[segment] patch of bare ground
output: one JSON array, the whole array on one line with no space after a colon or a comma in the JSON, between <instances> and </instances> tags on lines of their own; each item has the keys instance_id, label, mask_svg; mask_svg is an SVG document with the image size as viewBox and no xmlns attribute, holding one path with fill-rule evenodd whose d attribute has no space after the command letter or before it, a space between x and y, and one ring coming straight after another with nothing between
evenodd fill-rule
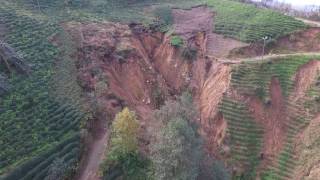
<instances>
[{"instance_id":1,"label":"patch of bare ground","mask_svg":"<svg viewBox=\"0 0 320 180\"><path fill-rule=\"evenodd\" d=\"M297 32L280 38L275 42L271 44L266 47L265 54L285 54L301 52L315 52L320 51L320 28L309 28L309 29ZM254 43L249 46L235 49L231 52L229 58L241 58L254 57L261 56L262 54L262 44L261 42L259 43Z\"/></svg>"},{"instance_id":2,"label":"patch of bare ground","mask_svg":"<svg viewBox=\"0 0 320 180\"><path fill-rule=\"evenodd\" d=\"M306 96L304 95L314 82L319 74L320 68L320 61L314 60L312 60L300 67L295 75L294 80L295 84L293 93L291 95L290 100L294 101L292 102L296 102L300 99Z\"/></svg>"},{"instance_id":3,"label":"patch of bare ground","mask_svg":"<svg viewBox=\"0 0 320 180\"><path fill-rule=\"evenodd\" d=\"M275 77L273 77L269 86L270 90L270 97L271 99L270 104L266 104L256 97L249 97L248 105L249 109L253 116L256 121L264 127L264 132L265 132L263 140L263 144L261 153L263 153L265 158L261 161L260 168L262 168L269 164L280 151L282 149L286 132L285 126L286 126L288 116L284 97L283 97L279 80Z\"/></svg>"},{"instance_id":4,"label":"patch of bare ground","mask_svg":"<svg viewBox=\"0 0 320 180\"><path fill-rule=\"evenodd\" d=\"M174 29L176 34L180 35L186 39L193 37L196 33L201 32L205 32L209 33L212 32L213 26L213 19L214 15L213 11L205 6L197 6L199 7L194 7L188 10L178 9L173 9Z\"/></svg>"},{"instance_id":5,"label":"patch of bare ground","mask_svg":"<svg viewBox=\"0 0 320 180\"><path fill-rule=\"evenodd\" d=\"M297 161L297 166L294 172L294 176L292 177L297 177L294 179L315 180L319 178L320 176L320 151L319 146L320 134L318 133L320 129L320 115L318 114L315 118L311 120L310 124L299 134L298 134L296 142L296 151L299 155Z\"/></svg>"},{"instance_id":6,"label":"patch of bare ground","mask_svg":"<svg viewBox=\"0 0 320 180\"><path fill-rule=\"evenodd\" d=\"M75 179L80 180L99 180L100 178L99 170L100 166L100 162L104 159L105 159L105 151L107 147L109 134L105 120L100 119L94 121L94 123L92 123L93 127L90 127L95 131L92 131L91 136L88 140L87 138L87 145L86 143L87 148L86 153L86 158L83 159L80 165L80 169L78 171L79 173L77 174Z\"/></svg>"},{"instance_id":7,"label":"patch of bare ground","mask_svg":"<svg viewBox=\"0 0 320 180\"><path fill-rule=\"evenodd\" d=\"M205 42L206 49L206 53L208 56L212 56L216 58L227 57L232 49L244 47L249 45L248 44L229 38L227 38L222 35L217 34L213 32L214 22L213 20L215 13L210 9L205 6L200 6L189 9L191 10L175 9L173 11L174 23L174 27L175 33L182 36L185 40L189 39L199 32L206 32L206 44Z\"/></svg>"},{"instance_id":8,"label":"patch of bare ground","mask_svg":"<svg viewBox=\"0 0 320 180\"><path fill-rule=\"evenodd\" d=\"M212 150L209 152L216 152L217 149L221 144L225 136L227 124L222 115L218 113L218 106L222 99L224 94L227 90L229 88L231 76L231 67L227 65L216 63L211 62L213 61L203 59L195 64L194 73L194 78L193 85L197 90L198 94L196 94L195 99L199 109L200 114L200 118L201 130L205 137L207 137L209 142L207 147Z\"/></svg>"},{"instance_id":9,"label":"patch of bare ground","mask_svg":"<svg viewBox=\"0 0 320 180\"><path fill-rule=\"evenodd\" d=\"M217 58L224 58L228 57L229 53L234 49L236 49L249 46L248 45L248 44L237 40L225 37L222 35L221 35L214 33L210 33L207 37L207 54L211 56L213 56Z\"/></svg>"}]
</instances>

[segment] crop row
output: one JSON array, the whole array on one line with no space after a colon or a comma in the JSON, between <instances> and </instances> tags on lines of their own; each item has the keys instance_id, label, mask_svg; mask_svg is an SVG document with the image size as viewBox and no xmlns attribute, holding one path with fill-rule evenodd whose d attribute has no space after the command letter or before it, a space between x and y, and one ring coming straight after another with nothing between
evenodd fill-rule
<instances>
[{"instance_id":1,"label":"crop row","mask_svg":"<svg viewBox=\"0 0 320 180\"><path fill-rule=\"evenodd\" d=\"M282 92L285 98L286 106L287 110L290 112L288 119L285 123L286 131L287 135L282 152L276 157L275 163L271 164L262 175L262 179L290 179L295 166L295 155L293 151L293 140L298 133L309 123L312 116L305 108L305 104L303 99L295 103L290 102L289 96L293 89L294 85L292 78L297 71L299 67L314 59L314 57L300 56L290 57L273 60L268 62L243 64L235 68L232 75L232 85L239 93L256 96L263 95L265 99L269 99L269 88L272 77L275 77L279 80ZM261 92L256 90L260 88ZM235 116L236 112L231 115Z\"/></svg>"},{"instance_id":2,"label":"crop row","mask_svg":"<svg viewBox=\"0 0 320 180\"><path fill-rule=\"evenodd\" d=\"M5 36L5 41L17 51L31 67L32 71L29 76L25 76L17 74L12 74L9 80L12 87L11 91L3 97L0 103L1 110L0 115L0 144L1 148L0 155L0 176L6 174L6 179L43 179L47 174L49 166L57 158L63 158L65 163L72 162L76 160L79 154L79 145L80 141L79 137L69 141L69 137L79 133L80 128L79 125L84 116L80 111L71 104L59 100L53 95L51 82L54 71L54 64L60 52L58 48L51 44L48 39L53 35L60 32L59 26L48 19L43 20L32 16L32 14L24 13L9 3L3 3L0 8L0 23L4 25L9 31ZM62 146L57 144L65 144Z\"/></svg>"},{"instance_id":3,"label":"crop row","mask_svg":"<svg viewBox=\"0 0 320 180\"><path fill-rule=\"evenodd\" d=\"M208 5L213 8L216 13L215 24L215 32L244 41L249 42L258 41L262 39L263 37L268 36L274 39L306 27L304 23L293 18L270 10L257 8L252 5L237 2L228 0L207 0Z\"/></svg>"},{"instance_id":4,"label":"crop row","mask_svg":"<svg viewBox=\"0 0 320 180\"><path fill-rule=\"evenodd\" d=\"M261 147L262 143L263 129L257 125L254 121L250 116L248 111L246 105L225 97L219 107L219 109L223 116L226 120L228 125L228 129L227 131L231 146L231 153L234 161L240 164L245 167L246 171L244 176L249 179L255 177L255 169L259 162L259 154Z\"/></svg>"}]
</instances>

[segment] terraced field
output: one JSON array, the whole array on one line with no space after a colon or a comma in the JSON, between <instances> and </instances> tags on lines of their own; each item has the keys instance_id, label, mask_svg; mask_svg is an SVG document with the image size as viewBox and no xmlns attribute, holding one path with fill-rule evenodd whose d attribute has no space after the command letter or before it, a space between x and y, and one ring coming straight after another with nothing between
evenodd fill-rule
<instances>
[{"instance_id":1,"label":"terraced field","mask_svg":"<svg viewBox=\"0 0 320 180\"><path fill-rule=\"evenodd\" d=\"M241 3L228 0L206 0L208 6L212 7L216 13L215 24L215 32L230 37L235 38L242 41L249 42L258 41L262 39L263 37L268 36L274 39L279 37L307 27L302 21L297 21L292 17L286 16L276 12L270 10L264 9L258 9L251 5Z\"/></svg>"},{"instance_id":2,"label":"terraced field","mask_svg":"<svg viewBox=\"0 0 320 180\"><path fill-rule=\"evenodd\" d=\"M232 100L232 99L225 97L220 105L220 110L224 117L227 121L228 125L228 134L230 138L231 150L232 158L230 163L239 167L243 167L246 172L242 177L248 179L253 179L256 175L255 169L259 162L259 152L261 148L262 142L263 128L258 125L250 116L246 105L240 102ZM238 179L242 175L236 175Z\"/></svg>"},{"instance_id":3,"label":"terraced field","mask_svg":"<svg viewBox=\"0 0 320 180\"><path fill-rule=\"evenodd\" d=\"M55 90L51 84L53 76L55 73L53 68L56 60L61 51L50 43L47 39L53 34L61 31L55 23L45 20L45 18L34 17L30 14L25 14L14 6L7 4L2 4L0 8L0 23L5 25L8 30L4 40L19 52L32 68L32 73L28 76L17 74L11 74L10 83L13 87L10 92L0 101L0 105L1 109L0 114L0 144L1 148L0 157L0 175L5 179L43 179L48 175L49 167L56 160L61 158L67 167L67 171L71 172L78 161L80 152L80 122L84 120L85 114L67 101L58 100L53 94Z\"/></svg>"},{"instance_id":4,"label":"terraced field","mask_svg":"<svg viewBox=\"0 0 320 180\"><path fill-rule=\"evenodd\" d=\"M312 114L308 109L313 107L306 107L305 102L309 102L305 99L301 100L294 104L290 96L293 92L294 84L292 78L297 71L299 67L314 59L318 59L320 57L296 56L294 57L281 58L266 62L255 62L245 63L234 67L234 71L232 75L231 85L237 92L246 97L253 96L258 97L266 104L268 104L270 100L270 81L272 77L277 77L280 83L287 111L290 112L287 120L283 120L286 131L286 133L283 147L280 153L260 171L262 179L291 179L295 165L296 157L294 153L294 140L296 136L310 121L317 111L315 109ZM246 154L242 152L238 152L234 146L230 146L234 152L232 156L244 156L242 163L248 163L248 159L252 158L254 163L251 163L253 169L252 174L255 174L254 169L258 167L262 159L259 158L259 152L262 152L261 145L261 137L263 133L263 129L259 125L253 125L256 121L249 117L250 111L239 111L239 109L249 109L248 104L241 102L237 102L227 95L226 94L224 99L220 106L220 110L224 116L228 123L231 142L234 137L241 139L245 137L255 137L255 141L251 140L254 148L250 150L251 153ZM247 148L252 146L243 143L244 152L249 152ZM315 96L318 97L315 93L316 86L309 91ZM244 176L250 179L250 176L245 174ZM313 105L316 104L313 99ZM240 144L238 143L230 143L233 144Z\"/></svg>"}]
</instances>

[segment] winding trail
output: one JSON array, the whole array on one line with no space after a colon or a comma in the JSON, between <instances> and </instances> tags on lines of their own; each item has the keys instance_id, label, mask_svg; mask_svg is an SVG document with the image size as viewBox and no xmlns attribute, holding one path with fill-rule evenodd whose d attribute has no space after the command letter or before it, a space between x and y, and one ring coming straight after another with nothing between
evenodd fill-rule
<instances>
[{"instance_id":1,"label":"winding trail","mask_svg":"<svg viewBox=\"0 0 320 180\"><path fill-rule=\"evenodd\" d=\"M314 21L302 18L295 17L295 19L299 20L305 23L306 24L311 26L312 27L320 27L320 22L316 21Z\"/></svg>"},{"instance_id":2,"label":"winding trail","mask_svg":"<svg viewBox=\"0 0 320 180\"><path fill-rule=\"evenodd\" d=\"M92 133L92 138L90 142L88 142L88 151L86 155L84 156L84 160L81 164L79 170L79 174L73 179L76 180L100 180L101 178L99 172L100 166L103 161L105 158L105 153L107 149L108 142L109 136L108 128L105 121L101 120L97 120L94 125Z\"/></svg>"},{"instance_id":3,"label":"winding trail","mask_svg":"<svg viewBox=\"0 0 320 180\"><path fill-rule=\"evenodd\" d=\"M237 64L245 62L258 62L269 61L270 59L274 59L283 57L298 56L320 56L320 52L307 52L305 53L300 53L282 54L274 54L266 55L262 57L262 56L253 57L249 58L238 58L240 59L235 58L234 60L228 59L222 59L216 58L212 56L209 56L209 58L215 58L217 61L218 62L229 64Z\"/></svg>"}]
</instances>

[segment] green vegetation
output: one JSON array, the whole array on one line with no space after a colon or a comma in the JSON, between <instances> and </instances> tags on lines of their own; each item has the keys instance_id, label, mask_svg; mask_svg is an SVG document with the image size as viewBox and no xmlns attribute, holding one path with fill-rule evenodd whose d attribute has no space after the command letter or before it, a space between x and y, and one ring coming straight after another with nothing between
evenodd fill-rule
<instances>
[{"instance_id":1,"label":"green vegetation","mask_svg":"<svg viewBox=\"0 0 320 180\"><path fill-rule=\"evenodd\" d=\"M11 74L9 80L12 87L7 95L0 99L0 179L29 179L35 180L64 178L73 173L77 167L81 150L80 141L80 123L85 124L86 114L82 106L80 89L76 83L76 66L68 59L73 52L73 46L68 39L59 25L63 21L100 21L104 20L126 22L141 22L147 25L152 24L158 18L165 32L173 23L170 7L189 7L196 4L205 3L216 12L215 25L215 32L247 42L258 41L264 36L268 36L274 39L306 27L303 23L292 18L266 9L258 9L251 5L243 4L229 0L193 0L163 1L161 6L155 5L155 12L144 12L145 7L154 1L137 1L133 4L114 0L110 1L98 0L88 1L84 0L58 1L46 0L40 2L40 7L32 0L20 0L14 1L2 0L0 10L0 24L4 24L9 31L5 36L5 41L18 51L32 68L32 74L27 77L15 73ZM137 143L137 126L134 115L130 111L126 110L117 116L113 126L113 136L111 140L111 150L107 157L106 168L103 173L106 179L121 177L125 179L149 179L149 171L161 179L175 179L179 177L183 179L195 179L198 174L202 151L201 141L192 122L197 115L189 95L185 95L177 102L167 102L155 115L156 119L163 123L164 129L157 134L158 141L153 144L153 151L157 152L152 155L153 164L138 152ZM249 179L255 176L255 169L258 165L263 131L253 120L245 104L224 97L219 109L228 122L228 131L232 154L230 162L245 168L246 173L237 176ZM267 102L269 98L269 85L271 77L277 77L280 82L283 94L288 97L293 87L291 78L299 66L309 61L311 57L298 56L279 59L268 63L246 63L239 66L232 75L232 86L240 92L247 95L255 95ZM293 166L292 139L299 129L307 124L310 117L304 114L300 114L298 107L288 102L288 106L296 111L290 115L286 144L288 144L277 158L278 162L265 172L263 177L271 179L282 179L290 176ZM193 60L197 54L195 50L190 48L184 48L182 54L186 60ZM63 47L55 47L49 40L56 34L62 35ZM170 40L171 45L177 47L184 47L183 39L178 36L172 36ZM214 166L219 178L228 178L227 174L219 164ZM314 88L311 94L316 95L314 101L309 101L306 105L310 106L319 101L318 89ZM161 92L155 92L154 97L159 108L163 102ZM124 60L129 52L121 52Z\"/></svg>"},{"instance_id":2,"label":"green vegetation","mask_svg":"<svg viewBox=\"0 0 320 180\"><path fill-rule=\"evenodd\" d=\"M257 63L246 63L242 64L235 69L233 73L231 82L233 87L242 94L253 96L257 96L266 102L271 99L269 91L271 78L275 77L279 80L283 96L284 96L287 108L290 109L289 119L285 125L287 129L287 134L285 140L285 146L277 157L277 163L272 164L262 175L262 179L266 180L273 179L284 179L291 178L295 165L293 146L294 139L299 131L309 123L313 115L309 113L304 109L306 104L304 103L298 102L294 104L290 102L288 98L293 90L293 80L292 78L297 71L299 67L314 59L319 59L319 57L307 56L292 56L288 57L280 58L268 61L264 61ZM221 107L224 117L228 120L229 128L233 128L229 120L240 115L243 122L243 114L250 114L247 112L240 112L236 110L240 105L239 101L232 107L226 108L230 102L226 104L224 99ZM262 128L255 127L251 127L244 131L250 130L250 132L258 131ZM238 124L234 129L238 129L237 133L239 133L239 129L243 129L242 125ZM308 104L316 104L313 100L305 102ZM224 113L224 109L227 110L228 114ZM244 133L246 134L241 134L242 137L249 132ZM238 143L230 143L234 145ZM231 138L232 136L232 130L231 132Z\"/></svg>"},{"instance_id":3,"label":"green vegetation","mask_svg":"<svg viewBox=\"0 0 320 180\"><path fill-rule=\"evenodd\" d=\"M178 0L174 1L166 0L162 0L160 5L158 0L140 0L128 3L122 3L130 1L125 0L120 1L110 0L94 0L90 1L82 0L75 0L67 5L62 0L58 1L46 1L40 1L41 7L41 12L46 14L59 20L96 20L106 20L121 22L142 22L148 25L153 24L157 18L160 22L162 31L167 31L172 22L171 7L183 8L187 9L193 6L201 4L206 4L216 12L216 16L214 20L215 28L215 32L220 34L247 42L260 41L263 37L268 36L274 39L284 35L289 34L295 31L306 28L304 23L293 18L271 10L256 8L254 5L246 4L230 0ZM27 2L27 0L19 0L20 5L29 4L29 9L39 13L36 2ZM150 13L144 11L144 7L149 5L154 5L154 12Z\"/></svg>"},{"instance_id":4,"label":"green vegetation","mask_svg":"<svg viewBox=\"0 0 320 180\"><path fill-rule=\"evenodd\" d=\"M286 16L274 11L266 9L259 9L251 5L233 1L229 0L207 0L207 4L216 12L215 25L215 32L225 35L225 36L235 38L247 42L258 41L262 39L263 37L268 36L274 39L279 37L293 32L306 27L306 26L303 22L295 20L293 17Z\"/></svg>"},{"instance_id":5,"label":"green vegetation","mask_svg":"<svg viewBox=\"0 0 320 180\"><path fill-rule=\"evenodd\" d=\"M48 39L51 35L61 31L58 25L51 21L47 21L44 17L33 16L24 12L19 10L14 4L3 2L0 8L0 23L5 25L9 29L5 37L5 41L18 51L32 67L32 72L28 77L14 73L10 75L9 83L13 86L8 94L0 100L0 105L1 109L0 116L0 144L1 148L0 157L0 176L6 179L44 179L48 174L48 170L50 166L56 158L60 158L65 164L69 164L73 167L77 163L80 152L80 139L79 135L80 127L80 122L84 120L85 114L67 101L57 99L52 93L54 91L51 82L54 72L54 63L61 51L51 44Z\"/></svg>"},{"instance_id":6,"label":"green vegetation","mask_svg":"<svg viewBox=\"0 0 320 180\"><path fill-rule=\"evenodd\" d=\"M192 98L190 94L184 93L179 102L167 102L156 114L157 119L164 123L164 128L156 133L157 139L152 145L151 159L152 159L154 170L154 178L161 180L188 179L196 179L199 174L201 160L203 159L203 152L201 139L194 128L190 124L195 116L192 104ZM183 113L189 110L189 113Z\"/></svg>"},{"instance_id":7,"label":"green vegetation","mask_svg":"<svg viewBox=\"0 0 320 180\"><path fill-rule=\"evenodd\" d=\"M269 87L270 81L272 77L276 77L280 82L281 87L283 95L287 97L290 93L293 87L293 83L291 79L300 66L306 63L316 57L304 56L295 56L293 57L286 57L273 60L268 62L264 61L260 63L246 63L241 65L235 69L232 75L232 86L236 87L241 92L248 95L256 95L264 99L269 97Z\"/></svg>"},{"instance_id":8,"label":"green vegetation","mask_svg":"<svg viewBox=\"0 0 320 180\"><path fill-rule=\"evenodd\" d=\"M114 179L117 177L122 177L123 179L134 180L141 180L146 179L147 175L148 161L141 156L138 151L138 142L137 138L138 128L138 123L135 114L127 108L125 108L120 112L116 115L115 119L112 124L111 148L107 154L106 161L102 170L104 174L104 179Z\"/></svg>"},{"instance_id":9,"label":"green vegetation","mask_svg":"<svg viewBox=\"0 0 320 180\"><path fill-rule=\"evenodd\" d=\"M182 47L184 43L183 39L179 36L175 35L171 37L170 42L171 45L178 48L178 47Z\"/></svg>"},{"instance_id":10,"label":"green vegetation","mask_svg":"<svg viewBox=\"0 0 320 180\"><path fill-rule=\"evenodd\" d=\"M132 153L136 153L138 146L137 136L138 130L138 122L137 122L135 114L127 108L126 108L116 115L115 119L112 124L111 150L110 151L108 155L108 159L113 160L115 160L122 156L126 156L128 154Z\"/></svg>"},{"instance_id":11,"label":"green vegetation","mask_svg":"<svg viewBox=\"0 0 320 180\"><path fill-rule=\"evenodd\" d=\"M199 173L199 166L202 159L202 150L201 143L200 139L194 130L190 126L186 120L179 118L176 119L172 118L160 133L157 143L153 145L153 153L152 157L153 163L155 170L155 175L156 179L168 180L181 179L196 179Z\"/></svg>"},{"instance_id":12,"label":"green vegetation","mask_svg":"<svg viewBox=\"0 0 320 180\"><path fill-rule=\"evenodd\" d=\"M230 174L225 168L223 164L223 163L218 160L214 160L213 164L212 165L213 175L212 180L229 180L231 179L231 175Z\"/></svg>"},{"instance_id":13,"label":"green vegetation","mask_svg":"<svg viewBox=\"0 0 320 180\"><path fill-rule=\"evenodd\" d=\"M239 172L241 173L235 175L239 178L249 179L253 179L256 175L255 168L259 165L260 159L259 160L261 145L262 147L263 128L258 125L249 114L250 114L245 104L230 99L225 97L220 105L220 111L223 115L226 120L227 120L228 126L229 143L231 146L231 156L230 163L241 166L245 168L244 172Z\"/></svg>"}]
</instances>

